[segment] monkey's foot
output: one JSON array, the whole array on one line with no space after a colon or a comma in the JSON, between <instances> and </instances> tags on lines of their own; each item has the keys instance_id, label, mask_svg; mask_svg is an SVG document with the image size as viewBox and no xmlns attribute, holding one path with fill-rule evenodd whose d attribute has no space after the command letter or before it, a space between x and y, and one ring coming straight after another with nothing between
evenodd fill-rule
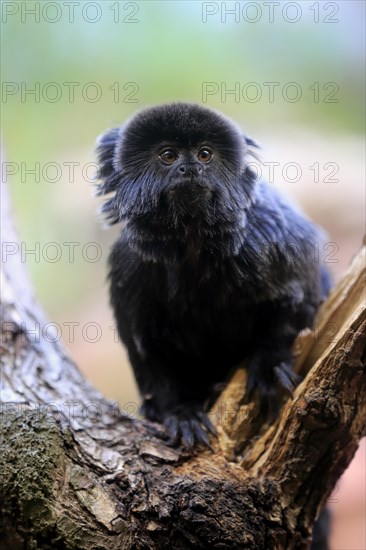
<instances>
[{"instance_id":1,"label":"monkey's foot","mask_svg":"<svg viewBox=\"0 0 366 550\"><path fill-rule=\"evenodd\" d=\"M193 405L182 404L169 411L164 416L163 423L167 430L169 438L169 443L175 446L180 443L185 447L190 449L197 445L208 447L212 450L209 437L209 434L216 435L216 431L206 413L197 407Z\"/></svg>"},{"instance_id":2,"label":"monkey's foot","mask_svg":"<svg viewBox=\"0 0 366 550\"><path fill-rule=\"evenodd\" d=\"M247 390L246 395L247 399L251 399L256 389L258 391L260 402L260 413L267 419L273 421L278 414L281 400L281 394L285 393L287 396L291 396L294 390L300 381L300 377L293 371L290 363L284 361L278 363L273 366L273 362L270 362L268 358L257 356L253 357L249 365Z\"/></svg>"}]
</instances>

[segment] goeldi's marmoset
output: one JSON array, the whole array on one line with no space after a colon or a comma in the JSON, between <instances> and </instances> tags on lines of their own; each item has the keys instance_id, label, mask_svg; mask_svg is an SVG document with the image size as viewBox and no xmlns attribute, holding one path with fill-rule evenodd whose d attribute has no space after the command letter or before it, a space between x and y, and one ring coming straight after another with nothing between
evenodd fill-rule
<instances>
[{"instance_id":1,"label":"goeldi's marmoset","mask_svg":"<svg viewBox=\"0 0 366 550\"><path fill-rule=\"evenodd\" d=\"M234 123L215 111L195 104L176 103L146 109L138 113L122 127L109 130L99 139L98 152L100 166L98 194L108 196L101 209L110 224L121 222L121 231L110 255L110 295L119 334L127 349L143 401L142 412L148 419L163 423L173 443L209 445L210 432L214 431L206 413L207 406L218 383L226 381L232 370L245 360L248 368L248 397L258 390L263 414L272 415L276 407L278 392L282 390L291 393L298 380L292 371L294 339L302 328L311 327L317 308L329 289L329 276L313 250L322 249L323 233L272 186L258 178L250 166L254 144Z\"/></svg>"}]
</instances>

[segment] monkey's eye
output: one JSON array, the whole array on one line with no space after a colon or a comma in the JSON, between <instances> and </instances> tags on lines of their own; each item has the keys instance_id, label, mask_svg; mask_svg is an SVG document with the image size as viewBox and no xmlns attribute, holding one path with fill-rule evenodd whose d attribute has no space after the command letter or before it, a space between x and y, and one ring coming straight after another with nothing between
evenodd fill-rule
<instances>
[{"instance_id":1,"label":"monkey's eye","mask_svg":"<svg viewBox=\"0 0 366 550\"><path fill-rule=\"evenodd\" d=\"M202 147L199 151L197 157L201 162L207 163L212 159L213 155L213 154L212 150L208 147Z\"/></svg>"},{"instance_id":2,"label":"monkey's eye","mask_svg":"<svg viewBox=\"0 0 366 550\"><path fill-rule=\"evenodd\" d=\"M165 164L170 164L174 163L177 159L178 158L178 154L176 152L173 148L166 148L162 150L161 149L159 156L160 160Z\"/></svg>"}]
</instances>

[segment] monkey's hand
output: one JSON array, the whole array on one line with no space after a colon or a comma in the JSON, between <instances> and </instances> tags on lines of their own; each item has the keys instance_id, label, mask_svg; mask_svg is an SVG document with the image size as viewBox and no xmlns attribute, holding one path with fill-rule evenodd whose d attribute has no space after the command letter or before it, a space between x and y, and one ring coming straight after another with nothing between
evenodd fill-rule
<instances>
[{"instance_id":1,"label":"monkey's hand","mask_svg":"<svg viewBox=\"0 0 366 550\"><path fill-rule=\"evenodd\" d=\"M197 445L208 447L212 450L209 435L216 435L216 431L207 415L201 408L194 404L190 404L184 403L169 410L164 416L163 423L166 428L170 445L177 445L180 443L185 447L190 449Z\"/></svg>"},{"instance_id":2,"label":"monkey's hand","mask_svg":"<svg viewBox=\"0 0 366 550\"><path fill-rule=\"evenodd\" d=\"M204 410L203 403L189 398L189 387L185 388L186 396L181 396L182 383L178 383L167 367L157 359L151 356L147 356L146 360L142 361L130 354L129 355L136 360L132 362L143 399L141 414L151 421L158 422L164 425L166 429L166 437L168 444L176 446L180 444L187 448L192 448L199 445L211 448L210 439L210 434L215 435L216 431Z\"/></svg>"},{"instance_id":3,"label":"monkey's hand","mask_svg":"<svg viewBox=\"0 0 366 550\"><path fill-rule=\"evenodd\" d=\"M207 415L198 404L185 402L167 408L164 412L156 406L153 400L148 399L144 401L141 412L148 419L162 423L165 427L168 441L170 445L176 446L180 444L189 449L199 445L208 447L212 450L209 435L216 435L216 431Z\"/></svg>"}]
</instances>

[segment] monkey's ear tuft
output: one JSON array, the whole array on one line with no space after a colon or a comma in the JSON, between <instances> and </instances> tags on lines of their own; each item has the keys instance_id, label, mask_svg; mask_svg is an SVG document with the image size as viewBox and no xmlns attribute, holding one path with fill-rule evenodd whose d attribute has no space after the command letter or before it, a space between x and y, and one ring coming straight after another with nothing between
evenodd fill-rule
<instances>
[{"instance_id":1,"label":"monkey's ear tuft","mask_svg":"<svg viewBox=\"0 0 366 550\"><path fill-rule=\"evenodd\" d=\"M245 141L247 146L249 147L253 147L259 149L260 147L260 146L257 141L256 141L248 136L244 136Z\"/></svg>"},{"instance_id":2,"label":"monkey's ear tuft","mask_svg":"<svg viewBox=\"0 0 366 550\"><path fill-rule=\"evenodd\" d=\"M98 211L104 221L104 225L107 226L113 225L121 221L120 213L115 200L115 197L109 199L99 206Z\"/></svg>"},{"instance_id":3,"label":"monkey's ear tuft","mask_svg":"<svg viewBox=\"0 0 366 550\"><path fill-rule=\"evenodd\" d=\"M261 148L259 144L259 143L250 137L244 134L243 136L249 157L252 158L261 163L262 162L261 153L260 154Z\"/></svg>"},{"instance_id":4,"label":"monkey's ear tuft","mask_svg":"<svg viewBox=\"0 0 366 550\"><path fill-rule=\"evenodd\" d=\"M115 191L118 183L114 166L116 144L120 135L120 128L113 128L97 138L97 148L98 170L97 176L98 182L96 192L96 196L101 196Z\"/></svg>"},{"instance_id":5,"label":"monkey's ear tuft","mask_svg":"<svg viewBox=\"0 0 366 550\"><path fill-rule=\"evenodd\" d=\"M119 182L118 174L115 168L115 163L116 147L121 135L121 128L114 128L101 135L97 140L97 154L98 166L96 190L96 196L104 196L113 193L113 196L109 198L99 207L98 212L103 218L107 225L112 225L120 221L120 215L118 207L118 202L114 193L117 189Z\"/></svg>"}]
</instances>

